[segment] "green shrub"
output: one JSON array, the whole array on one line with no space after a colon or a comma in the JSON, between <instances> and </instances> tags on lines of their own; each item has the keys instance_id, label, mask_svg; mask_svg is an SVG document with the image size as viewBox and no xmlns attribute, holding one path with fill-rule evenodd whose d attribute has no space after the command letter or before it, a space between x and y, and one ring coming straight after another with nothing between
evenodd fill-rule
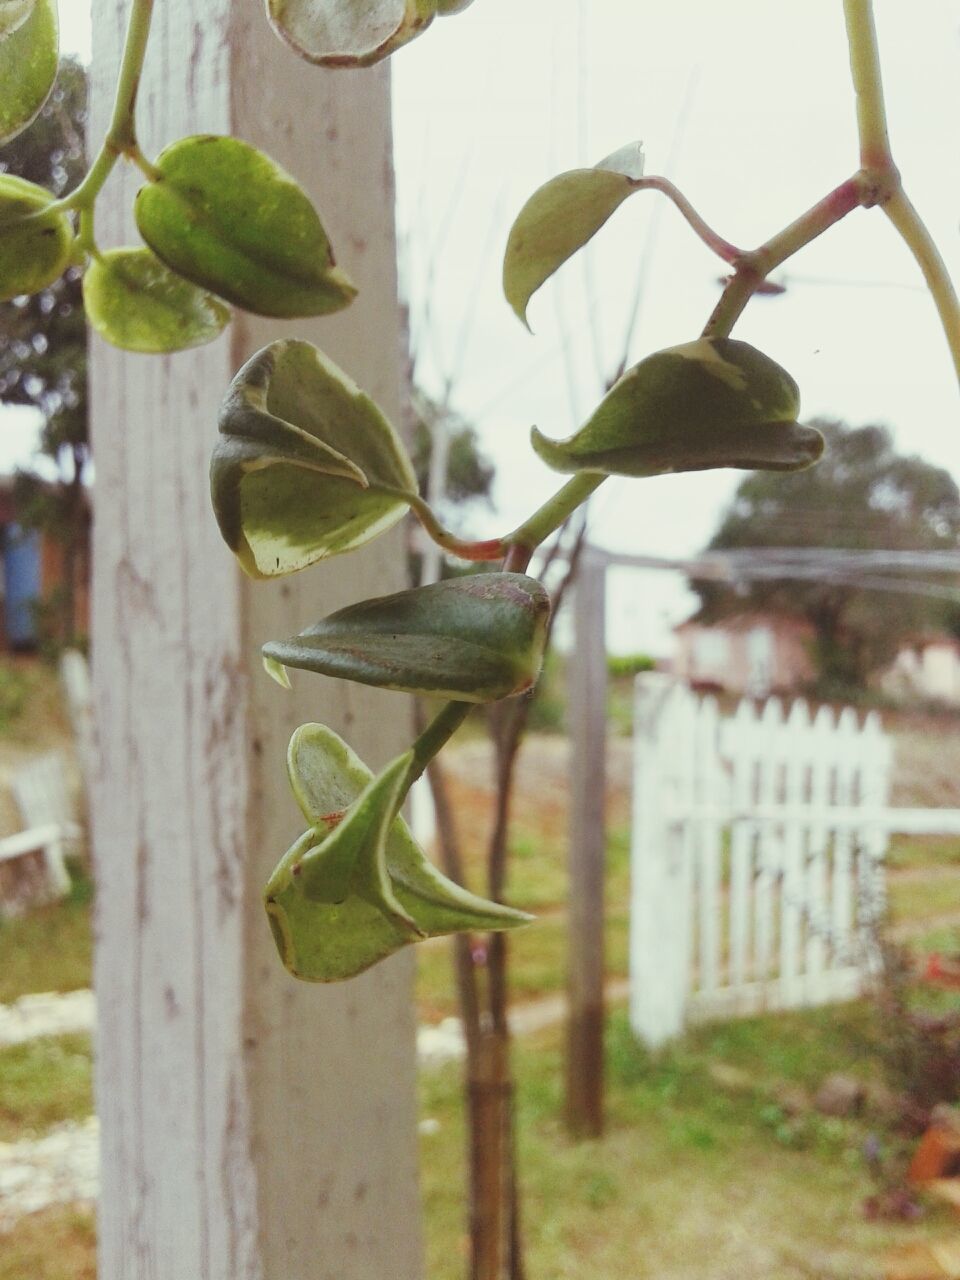
<instances>
[{"instance_id":1,"label":"green shrub","mask_svg":"<svg viewBox=\"0 0 960 1280\"><path fill-rule=\"evenodd\" d=\"M640 673L654 670L656 666L656 660L648 654L637 653L626 655L608 655L607 660L608 673L613 678L633 676Z\"/></svg>"}]
</instances>

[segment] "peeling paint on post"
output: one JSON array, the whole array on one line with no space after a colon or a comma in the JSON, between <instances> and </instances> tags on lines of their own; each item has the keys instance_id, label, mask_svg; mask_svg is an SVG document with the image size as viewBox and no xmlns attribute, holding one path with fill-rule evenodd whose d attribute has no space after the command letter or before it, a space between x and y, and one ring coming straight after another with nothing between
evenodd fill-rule
<instances>
[{"instance_id":1,"label":"peeling paint on post","mask_svg":"<svg viewBox=\"0 0 960 1280\"><path fill-rule=\"evenodd\" d=\"M403 955L344 985L320 988L294 982L278 963L260 899L261 885L301 823L283 771L286 741L299 719L323 719L377 767L408 739L401 697L304 676L286 696L260 671L259 645L270 636L290 634L330 609L402 586L402 550L399 538L277 584L243 581L217 532L208 501L207 471L220 397L243 357L291 327L240 316L227 336L211 346L167 358L130 356L92 342L93 430L97 465L94 644L98 752L94 835L98 884L96 980L100 1005L97 1100L104 1134L99 1269L104 1280L310 1280L417 1280L422 1273L416 1177L412 961ZM340 257L362 290L353 309L327 320L297 322L295 333L320 345L398 420L399 378L388 72L330 73L302 64L270 34L260 0L171 0L157 10L142 93L141 138L148 155L190 132L234 133L265 149L315 196ZM107 119L128 8L124 0L95 0L93 138ZM103 247L134 242L130 207L137 180L129 169L97 215Z\"/></svg>"}]
</instances>

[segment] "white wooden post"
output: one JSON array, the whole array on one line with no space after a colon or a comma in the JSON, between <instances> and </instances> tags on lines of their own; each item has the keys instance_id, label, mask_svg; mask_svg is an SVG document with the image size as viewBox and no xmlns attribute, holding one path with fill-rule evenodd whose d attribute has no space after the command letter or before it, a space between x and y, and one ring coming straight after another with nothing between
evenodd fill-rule
<instances>
[{"instance_id":1,"label":"white wooden post","mask_svg":"<svg viewBox=\"0 0 960 1280\"><path fill-rule=\"evenodd\" d=\"M571 659L570 700L572 750L571 765L571 819L569 848L568 997L565 1108L567 1125L575 1134L597 1136L603 1128L604 934L605 803L606 783L606 702L607 680L605 625L606 563L602 555L584 547L574 587L574 653Z\"/></svg>"},{"instance_id":2,"label":"white wooden post","mask_svg":"<svg viewBox=\"0 0 960 1280\"><path fill-rule=\"evenodd\" d=\"M699 987L706 994L714 995L719 984L721 945L720 929L722 916L720 849L721 843L722 820L717 811L726 799L719 767L718 743L719 733L719 712L716 699L708 695L697 708L695 739L695 797L704 807L704 814L696 826L696 857L699 921Z\"/></svg>"},{"instance_id":3,"label":"white wooden post","mask_svg":"<svg viewBox=\"0 0 960 1280\"><path fill-rule=\"evenodd\" d=\"M262 909L260 885L302 824L284 778L285 742L298 720L321 719L338 729L374 767L409 740L409 714L405 700L313 677L285 696L260 671L258 646L350 601L396 588L403 580L399 537L277 584L249 584L237 571L210 514L207 472L220 397L243 357L280 333L314 339L399 421L399 379L388 72L330 73L303 64L269 32L261 0L168 0L158 5L141 98L141 143L149 156L180 135L233 132L270 151L317 199L340 262L360 287L359 301L345 314L283 326L239 315L228 337L209 347L163 359L120 354L94 340L92 355L94 449L96 457L94 676L99 743L94 824L97 886L98 1102L103 1138L99 1275L107 1280L415 1280L421 1275L415 1136L412 955L400 956L349 983L326 988L297 983L281 969ZM102 136L130 0L95 0L92 138ZM138 176L127 168L97 218L102 246L135 242L129 211Z\"/></svg>"},{"instance_id":4,"label":"white wooden post","mask_svg":"<svg viewBox=\"0 0 960 1280\"><path fill-rule=\"evenodd\" d=\"M811 732L811 756L809 849L813 882L819 887L829 882L829 911L824 900L820 924L828 933L830 964L833 969L849 964L849 923L851 896L849 855L844 859L842 849L833 841L831 860L831 833L829 825L830 790L834 759L834 716L830 706L822 705L815 714Z\"/></svg>"},{"instance_id":5,"label":"white wooden post","mask_svg":"<svg viewBox=\"0 0 960 1280\"><path fill-rule=\"evenodd\" d=\"M782 868L782 832L769 820L760 823L757 861L755 867L755 979L767 990L772 978L776 899ZM764 706L756 739L758 780L757 799L762 806L773 806L779 799L779 758L777 748L783 722L782 706L778 699L770 697ZM764 1007L769 1002L764 997Z\"/></svg>"},{"instance_id":6,"label":"white wooden post","mask_svg":"<svg viewBox=\"0 0 960 1280\"><path fill-rule=\"evenodd\" d=\"M865 955L862 962L870 969L875 969L878 963L876 927L886 907L886 884L883 860L889 842L889 829L881 822L873 821L857 833L860 842L859 859L859 878L860 924L865 944ZM857 797L860 805L869 812L884 812L888 803L893 759L891 740L883 735L879 714L873 710L867 717L861 737L862 746Z\"/></svg>"},{"instance_id":7,"label":"white wooden post","mask_svg":"<svg viewBox=\"0 0 960 1280\"><path fill-rule=\"evenodd\" d=\"M741 987L747 982L749 974L748 964L751 953L751 907L754 881L753 856L756 833L750 821L740 819L734 823L731 835L730 906L730 983L735 987ZM735 813L739 815L748 813L754 797L754 757L752 746L756 731L756 716L752 702L744 699L739 704L729 728L721 731L726 755L732 759L732 799Z\"/></svg>"},{"instance_id":8,"label":"white wooden post","mask_svg":"<svg viewBox=\"0 0 960 1280\"><path fill-rule=\"evenodd\" d=\"M634 1032L652 1048L661 1045L682 1031L689 980L690 885L686 838L687 823L676 826L677 781L669 772L681 752L689 758L693 740L682 741L678 729L678 713L691 696L663 674L640 674L635 681L633 796L632 805L630 950L630 1019Z\"/></svg>"},{"instance_id":9,"label":"white wooden post","mask_svg":"<svg viewBox=\"0 0 960 1280\"><path fill-rule=\"evenodd\" d=\"M804 922L809 930L810 922L805 916L805 850L804 830L799 819L795 817L784 825L780 926L780 972L781 1002L786 1007L802 1004L804 997L804 984L801 972L801 938ZM804 775L808 749L809 715L805 701L797 699L790 708L783 742L785 761L784 801L788 806L799 808L803 801Z\"/></svg>"}]
</instances>

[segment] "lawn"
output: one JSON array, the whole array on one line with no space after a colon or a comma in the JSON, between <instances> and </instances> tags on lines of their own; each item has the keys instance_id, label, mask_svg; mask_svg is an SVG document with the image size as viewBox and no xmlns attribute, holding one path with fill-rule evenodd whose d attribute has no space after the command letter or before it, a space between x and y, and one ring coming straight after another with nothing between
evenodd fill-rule
<instances>
[{"instance_id":1,"label":"lawn","mask_svg":"<svg viewBox=\"0 0 960 1280\"><path fill-rule=\"evenodd\" d=\"M873 1188L861 1151L870 1132L883 1132L881 1117L871 1111L851 1120L830 1119L807 1109L795 1114L796 1095L813 1089L831 1071L846 1071L868 1082L877 1080L876 1023L868 1006L859 1004L699 1028L663 1055L651 1056L634 1043L622 1012L614 1012L608 1024L607 1131L602 1140L574 1144L560 1124L562 1077L561 1033L555 1028L516 1043L524 1225L531 1278L588 1280L741 1280L863 1280L877 1276L883 1253L894 1244L949 1231L949 1218L932 1210L920 1226L868 1222L861 1204ZM422 1161L429 1280L461 1280L464 1273L464 1148L460 1068L455 1065L421 1075ZM12 1235L0 1237L0 1280L82 1280L93 1275L94 1240L91 1216L70 1211L50 1212L25 1220ZM896 1140L883 1139L895 1155L903 1149Z\"/></svg>"},{"instance_id":2,"label":"lawn","mask_svg":"<svg viewBox=\"0 0 960 1280\"><path fill-rule=\"evenodd\" d=\"M64 901L36 909L24 916L0 921L0 1003L9 1003L25 993L53 991L66 992L91 986L92 946L91 910L92 884L79 866L71 866L72 889Z\"/></svg>"},{"instance_id":3,"label":"lawn","mask_svg":"<svg viewBox=\"0 0 960 1280\"><path fill-rule=\"evenodd\" d=\"M868 1009L852 1006L702 1029L654 1059L632 1041L622 1012L614 1015L608 1027L608 1131L601 1141L572 1143L559 1123L562 1068L559 1033L555 1030L523 1041L516 1050L524 1225L531 1277L650 1280L862 1280L879 1276L882 1256L894 1244L949 1230L949 1217L932 1210L922 1226L867 1222L861 1206L872 1187L861 1149L878 1118L830 1119L813 1112L791 1117L777 1097L813 1086L830 1070L851 1070L868 1079L876 1074L876 1062L865 1050L874 1034ZM422 1077L423 1115L433 1121L421 1141L430 1280L461 1280L464 1271L463 1148L459 1071L453 1067ZM718 1065L726 1068L727 1086L717 1082Z\"/></svg>"},{"instance_id":4,"label":"lawn","mask_svg":"<svg viewBox=\"0 0 960 1280\"><path fill-rule=\"evenodd\" d=\"M515 1043L525 1228L532 1278L718 1280L757 1276L769 1280L857 1280L878 1275L879 1259L891 1244L948 1229L935 1214L919 1226L866 1222L860 1208L872 1187L861 1149L871 1131L880 1134L892 1160L901 1159L907 1147L889 1137L886 1116L871 1111L853 1120L825 1119L807 1105L810 1094L830 1071L843 1071L875 1086L881 1074L877 1027L868 1005L853 1005L695 1028L668 1052L654 1059L632 1042L622 1010L614 1008L608 1028L608 1132L600 1142L572 1144L560 1124L562 1078L561 1031L555 1027ZM566 754L561 738L535 737L525 748L511 840L509 899L538 913L539 922L511 937L511 993L515 1004L560 992L566 965ZM430 1280L460 1280L464 1272L464 1154L460 1068L453 1065L422 1076L422 1163ZM90 1112L90 1049L85 1036L71 1036L0 1051L0 1141L13 1141ZM0 921L0 1001L34 990L72 990L90 984L90 884L78 873L71 898L18 920ZM895 923L919 950L955 950L960 944L960 840L897 840L891 853L889 885ZM0 1240L0 1280L93 1280L95 1247L91 1214L53 1209L25 1220ZM611 752L607 873L607 973L612 980L627 975L629 867L628 754L622 741ZM475 734L458 743L449 774L472 886L482 890L482 865L489 824L489 757ZM417 998L421 1020L432 1021L456 1012L448 944L438 941L419 947ZM957 802L938 775L935 788L941 803ZM914 802L901 785L898 803Z\"/></svg>"},{"instance_id":5,"label":"lawn","mask_svg":"<svg viewBox=\"0 0 960 1280\"><path fill-rule=\"evenodd\" d=\"M0 1050L0 1142L13 1142L41 1134L53 1125L69 1120L81 1120L93 1111L91 1045L87 1035L67 1035L59 1037L43 1037Z\"/></svg>"}]
</instances>

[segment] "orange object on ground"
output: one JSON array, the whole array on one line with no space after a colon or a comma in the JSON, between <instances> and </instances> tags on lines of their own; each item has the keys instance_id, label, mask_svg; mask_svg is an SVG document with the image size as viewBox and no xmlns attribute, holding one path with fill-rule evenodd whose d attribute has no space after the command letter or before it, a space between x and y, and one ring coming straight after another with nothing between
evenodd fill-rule
<instances>
[{"instance_id":1,"label":"orange object on ground","mask_svg":"<svg viewBox=\"0 0 960 1280\"><path fill-rule=\"evenodd\" d=\"M924 980L935 985L952 989L960 989L960 960L955 957L944 957L936 953L929 956L923 975Z\"/></svg>"},{"instance_id":2,"label":"orange object on ground","mask_svg":"<svg viewBox=\"0 0 960 1280\"><path fill-rule=\"evenodd\" d=\"M960 1131L935 1125L928 1128L921 1139L908 1170L907 1177L912 1184L924 1184L936 1179L944 1179L960 1173Z\"/></svg>"}]
</instances>

